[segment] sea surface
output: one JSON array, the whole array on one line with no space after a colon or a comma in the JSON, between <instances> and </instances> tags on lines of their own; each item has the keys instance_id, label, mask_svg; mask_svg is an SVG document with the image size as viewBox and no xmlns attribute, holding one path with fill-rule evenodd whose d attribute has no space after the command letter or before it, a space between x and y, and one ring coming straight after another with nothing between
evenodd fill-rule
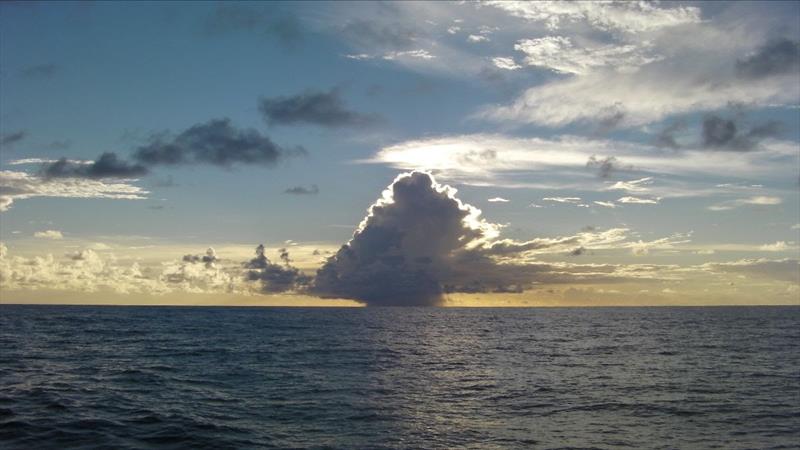
<instances>
[{"instance_id":1,"label":"sea surface","mask_svg":"<svg viewBox=\"0 0 800 450\"><path fill-rule=\"evenodd\" d=\"M800 307L486 309L386 308L228 308L21 306L0 305L0 449L93 448L340 448L344 449L437 448L594 448L675 449L800 448Z\"/></svg>"}]
</instances>

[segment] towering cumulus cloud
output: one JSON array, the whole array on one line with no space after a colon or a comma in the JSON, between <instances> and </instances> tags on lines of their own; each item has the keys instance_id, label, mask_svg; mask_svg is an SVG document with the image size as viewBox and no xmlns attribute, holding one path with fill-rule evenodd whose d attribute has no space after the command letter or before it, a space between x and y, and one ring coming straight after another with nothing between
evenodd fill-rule
<instances>
[{"instance_id":1,"label":"towering cumulus cloud","mask_svg":"<svg viewBox=\"0 0 800 450\"><path fill-rule=\"evenodd\" d=\"M460 202L455 196L455 189L437 184L429 173L413 172L398 176L377 202L370 207L368 216L362 221L351 240L341 248L318 272L313 290L322 295L355 299L371 305L434 305L440 303L444 292L461 289L460 275L455 270L458 266L458 260L470 257L480 259L486 258L473 251L486 240L495 236L497 227L482 220L479 210Z\"/></svg>"}]
</instances>

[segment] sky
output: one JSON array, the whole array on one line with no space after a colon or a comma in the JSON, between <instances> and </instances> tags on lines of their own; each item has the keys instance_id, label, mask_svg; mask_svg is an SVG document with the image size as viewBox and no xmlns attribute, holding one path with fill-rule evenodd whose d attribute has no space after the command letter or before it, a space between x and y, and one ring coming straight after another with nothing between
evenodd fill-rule
<instances>
[{"instance_id":1,"label":"sky","mask_svg":"<svg viewBox=\"0 0 800 450\"><path fill-rule=\"evenodd\" d=\"M800 304L800 5L796 2L479 2L299 2L295 3L133 2L2 2L0 12L0 303L23 303L339 306L382 305L522 306Z\"/></svg>"}]
</instances>

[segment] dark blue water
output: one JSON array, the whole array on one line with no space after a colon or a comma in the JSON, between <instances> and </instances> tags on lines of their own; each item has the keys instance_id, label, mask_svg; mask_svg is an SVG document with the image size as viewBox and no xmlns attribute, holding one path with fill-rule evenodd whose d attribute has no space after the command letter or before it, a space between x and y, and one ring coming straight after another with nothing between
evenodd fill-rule
<instances>
[{"instance_id":1,"label":"dark blue water","mask_svg":"<svg viewBox=\"0 0 800 450\"><path fill-rule=\"evenodd\" d=\"M800 307L727 308L480 309L389 308L377 309L332 309L13 306L0 307L0 448L15 448L503 448L798 448L800 433Z\"/></svg>"}]
</instances>

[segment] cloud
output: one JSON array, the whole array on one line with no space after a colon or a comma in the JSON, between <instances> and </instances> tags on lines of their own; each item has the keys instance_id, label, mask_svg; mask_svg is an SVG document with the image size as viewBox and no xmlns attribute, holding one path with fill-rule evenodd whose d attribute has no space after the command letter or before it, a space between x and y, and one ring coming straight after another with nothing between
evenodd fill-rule
<instances>
[{"instance_id":1,"label":"cloud","mask_svg":"<svg viewBox=\"0 0 800 450\"><path fill-rule=\"evenodd\" d=\"M640 240L636 242L630 242L625 244L624 247L630 248L633 255L638 256L648 255L653 250L673 250L677 245L684 244L691 242L689 238L690 233L686 234L678 233L673 234L673 235L651 241L644 241Z\"/></svg>"},{"instance_id":2,"label":"cloud","mask_svg":"<svg viewBox=\"0 0 800 450\"><path fill-rule=\"evenodd\" d=\"M617 202L627 204L659 204L659 198L651 199L653 198L644 198L629 196L618 198Z\"/></svg>"},{"instance_id":3,"label":"cloud","mask_svg":"<svg viewBox=\"0 0 800 450\"><path fill-rule=\"evenodd\" d=\"M543 263L529 258L538 253L566 252L577 247L592 248L629 248L624 228L600 232L583 232L577 235L557 238L539 238L522 242L506 239L498 239L500 226L483 220L480 210L455 198L456 190L449 186L438 184L429 173L412 172L399 175L372 206L350 240L319 269L309 292L320 296L352 299L371 305L441 305L445 294L456 292L519 292L536 282L584 282L588 280L608 280L617 278L612 267L585 266ZM674 240L657 243L639 243L666 246L675 244Z\"/></svg>"},{"instance_id":4,"label":"cloud","mask_svg":"<svg viewBox=\"0 0 800 450\"><path fill-rule=\"evenodd\" d=\"M629 192L645 192L651 190L648 186L653 183L653 177L645 177L643 178L634 180L626 181L618 181L612 185L606 188L606 190L623 190Z\"/></svg>"},{"instance_id":5,"label":"cloud","mask_svg":"<svg viewBox=\"0 0 800 450\"><path fill-rule=\"evenodd\" d=\"M249 5L229 3L218 5L215 9L206 19L204 30L207 35L223 35L238 32L249 32L271 37L275 37L285 44L294 44L302 40L303 35L299 22L292 16L281 13L277 8L269 8L253 7Z\"/></svg>"},{"instance_id":6,"label":"cloud","mask_svg":"<svg viewBox=\"0 0 800 450\"><path fill-rule=\"evenodd\" d=\"M598 45L590 47L576 47L569 37L559 36L549 36L541 38L520 40L514 45L515 50L525 53L524 61L526 65L544 67L560 73L569 74L583 74L602 67L610 67L620 71L633 71L638 67L661 59L660 55L648 55L648 50L635 45Z\"/></svg>"},{"instance_id":7,"label":"cloud","mask_svg":"<svg viewBox=\"0 0 800 450\"><path fill-rule=\"evenodd\" d=\"M509 189L534 189L549 197L586 197L586 205L595 200L611 201L582 192L624 191L624 196L659 198L713 197L713 203L725 200L741 189L725 185L733 176L747 181L748 187L766 179L785 184L797 182L797 146L795 142L772 139L763 141L759 148L746 152L737 152L734 159L729 152L708 150L700 147L678 149L668 151L643 143L563 135L549 138L522 138L493 134L435 136L395 143L382 147L373 157L357 162L383 164L402 170L431 171L443 182ZM608 159L611 164L611 178L617 165L633 178L611 181L586 171L587 161L602 176L602 162ZM763 188L759 193L769 195L783 195L782 191L773 185Z\"/></svg>"},{"instance_id":8,"label":"cloud","mask_svg":"<svg viewBox=\"0 0 800 450\"><path fill-rule=\"evenodd\" d=\"M256 257L252 259L243 266L248 270L246 274L247 279L251 281L257 281L261 283L261 290L266 293L276 293L290 291L300 291L305 290L311 281L311 277L304 274L290 265L290 260L288 251L284 248L279 250L279 256L283 263L283 265L271 263L265 254L265 246L259 245L256 249Z\"/></svg>"},{"instance_id":9,"label":"cloud","mask_svg":"<svg viewBox=\"0 0 800 450\"><path fill-rule=\"evenodd\" d=\"M660 132L656 136L654 140L654 146L662 148L678 149L682 147L678 142L675 135L680 132L686 129L687 127L686 121L678 120L666 127Z\"/></svg>"},{"instance_id":10,"label":"cloud","mask_svg":"<svg viewBox=\"0 0 800 450\"><path fill-rule=\"evenodd\" d=\"M541 200L546 201L558 203L570 203L575 204L580 202L582 198L578 197L546 197Z\"/></svg>"},{"instance_id":11,"label":"cloud","mask_svg":"<svg viewBox=\"0 0 800 450\"><path fill-rule=\"evenodd\" d=\"M749 79L761 79L770 76L797 73L800 69L800 43L785 38L774 40L766 43L746 58L741 59L736 62L736 72L738 76Z\"/></svg>"},{"instance_id":12,"label":"cloud","mask_svg":"<svg viewBox=\"0 0 800 450\"><path fill-rule=\"evenodd\" d=\"M362 47L373 47L395 49L405 49L414 46L419 37L419 31L415 29L396 23L379 23L367 20L356 19L349 22L343 26L340 30L341 35L355 44Z\"/></svg>"},{"instance_id":13,"label":"cloud","mask_svg":"<svg viewBox=\"0 0 800 450\"><path fill-rule=\"evenodd\" d=\"M29 258L10 255L6 246L0 242L0 287L3 291L20 290L60 290L82 292L101 292L106 291L120 293L162 294L171 291L169 287L155 277L149 277L136 262L127 266L117 264L111 256L103 257L91 249L84 249L57 259L51 254Z\"/></svg>"},{"instance_id":14,"label":"cloud","mask_svg":"<svg viewBox=\"0 0 800 450\"><path fill-rule=\"evenodd\" d=\"M508 57L495 57L491 59L494 66L500 69L507 70L515 70L520 69L523 67L516 63L515 59Z\"/></svg>"},{"instance_id":15,"label":"cloud","mask_svg":"<svg viewBox=\"0 0 800 450\"><path fill-rule=\"evenodd\" d=\"M752 127L746 131L741 130L742 126L732 119L725 119L716 115L709 115L702 121L702 145L707 148L718 150L745 151L749 151L757 148L761 140L765 138L777 137L781 133L782 127L780 123L776 121L771 121Z\"/></svg>"},{"instance_id":16,"label":"cloud","mask_svg":"<svg viewBox=\"0 0 800 450\"><path fill-rule=\"evenodd\" d=\"M229 119L215 119L204 123L195 125L185 130L176 136L163 136L155 137L150 144L138 148L134 154L134 159L145 166L167 165L206 164L227 167L237 164L253 164L270 166L287 157L306 153L301 147L287 149L279 146L253 128L239 129L231 124Z\"/></svg>"},{"instance_id":17,"label":"cloud","mask_svg":"<svg viewBox=\"0 0 800 450\"><path fill-rule=\"evenodd\" d=\"M510 200L500 197L495 197L487 200L488 202L495 203L506 203L510 202Z\"/></svg>"},{"instance_id":18,"label":"cloud","mask_svg":"<svg viewBox=\"0 0 800 450\"><path fill-rule=\"evenodd\" d=\"M789 282L789 283L800 284L800 261L793 259L772 260L760 258L761 259L743 259L738 261L718 263L707 263L701 266L702 269L713 272L738 274Z\"/></svg>"},{"instance_id":19,"label":"cloud","mask_svg":"<svg viewBox=\"0 0 800 450\"><path fill-rule=\"evenodd\" d=\"M417 50L401 51L395 51L384 54L382 58L385 60L392 60L408 58L418 59L425 60L429 60L437 57L428 51L424 49L415 49Z\"/></svg>"},{"instance_id":20,"label":"cloud","mask_svg":"<svg viewBox=\"0 0 800 450\"><path fill-rule=\"evenodd\" d=\"M52 63L48 63L44 64L41 64L24 67L19 73L25 78L30 79L47 79L51 78L57 74L58 70L58 66Z\"/></svg>"},{"instance_id":21,"label":"cloud","mask_svg":"<svg viewBox=\"0 0 800 450\"><path fill-rule=\"evenodd\" d=\"M487 37L483 35L476 35L472 34L467 37L467 41L473 43L487 42L491 40Z\"/></svg>"},{"instance_id":22,"label":"cloud","mask_svg":"<svg viewBox=\"0 0 800 450\"><path fill-rule=\"evenodd\" d=\"M583 255L586 251L586 249L585 248L581 246L582 247L578 247L569 252L569 256L578 256Z\"/></svg>"},{"instance_id":23,"label":"cloud","mask_svg":"<svg viewBox=\"0 0 800 450\"><path fill-rule=\"evenodd\" d=\"M147 174L148 169L140 164L132 164L120 159L114 152L105 152L97 160L89 164L81 162L76 163L66 159L62 158L52 163L45 163L42 168L41 175L46 178L78 178L101 179L105 178L128 179L133 179Z\"/></svg>"},{"instance_id":24,"label":"cloud","mask_svg":"<svg viewBox=\"0 0 800 450\"><path fill-rule=\"evenodd\" d=\"M4 133L0 135L0 147L5 148L9 148L15 144L21 141L27 137L27 132L23 130L18 131L9 133Z\"/></svg>"},{"instance_id":25,"label":"cloud","mask_svg":"<svg viewBox=\"0 0 800 450\"><path fill-rule=\"evenodd\" d=\"M229 119L215 119L191 127L176 135L165 133L153 136L148 144L137 148L133 155L134 162L125 161L112 152L103 153L98 159L92 162L70 160L63 158L55 161L36 158L16 161L17 164L39 161L44 163L40 172L44 178L132 179L148 174L152 167L197 164L213 165L228 168L237 164L245 164L271 166L288 157L307 154L303 147L285 148L277 145L254 129L238 129L231 124Z\"/></svg>"},{"instance_id":26,"label":"cloud","mask_svg":"<svg viewBox=\"0 0 800 450\"><path fill-rule=\"evenodd\" d=\"M6 163L8 165L17 165L40 164L53 164L58 162L62 159L36 158L24 158L22 159L12 160ZM65 162L71 165L90 165L94 163L94 161L88 160L78 160L66 159Z\"/></svg>"},{"instance_id":27,"label":"cloud","mask_svg":"<svg viewBox=\"0 0 800 450\"><path fill-rule=\"evenodd\" d=\"M590 123L604 121L613 116L622 116L619 125L629 127L644 125L661 120L670 115L723 108L732 102L760 106L793 104L800 96L800 88L786 77L756 85L729 80L716 83L698 82L698 78L708 77L719 78L720 74L711 70L708 74L671 73L672 67L665 69L654 62L633 73L624 73L600 71L549 82L529 88L508 105L493 105L480 109L474 117L508 125L519 124L535 124L550 127L561 127L574 123Z\"/></svg>"},{"instance_id":28,"label":"cloud","mask_svg":"<svg viewBox=\"0 0 800 450\"><path fill-rule=\"evenodd\" d=\"M354 299L370 305L433 305L441 303L446 284L459 284L450 270L461 260L470 260L468 248L492 234L493 228L479 217L480 211L455 199L455 189L437 184L428 173L414 172L398 176L378 201L369 208L369 213L359 226L350 242L346 244L318 271L312 291L320 295ZM453 286L454 291L461 286Z\"/></svg>"},{"instance_id":29,"label":"cloud","mask_svg":"<svg viewBox=\"0 0 800 450\"><path fill-rule=\"evenodd\" d=\"M30 198L39 197L66 198L101 198L124 199L145 199L149 192L141 188L123 181L113 182L76 178L53 178L49 179L23 172L7 171L0 171L0 211L7 211L14 201Z\"/></svg>"},{"instance_id":30,"label":"cloud","mask_svg":"<svg viewBox=\"0 0 800 450\"><path fill-rule=\"evenodd\" d=\"M192 263L196 263L201 262L205 264L207 268L215 268L215 262L217 262L219 258L217 257L216 252L213 248L209 247L204 255L196 255L188 254L183 256L182 261Z\"/></svg>"},{"instance_id":31,"label":"cloud","mask_svg":"<svg viewBox=\"0 0 800 450\"><path fill-rule=\"evenodd\" d=\"M363 114L347 109L337 88L326 92L310 90L296 95L261 99L259 103L259 109L267 123L274 125L295 125L310 124L333 128L342 127L362 127L376 124L382 120L377 115Z\"/></svg>"},{"instance_id":32,"label":"cloud","mask_svg":"<svg viewBox=\"0 0 800 450\"><path fill-rule=\"evenodd\" d=\"M598 175L602 178L609 178L612 173L613 172L621 170L632 170L633 166L622 164L615 156L608 156L601 159L592 154L586 162L586 167L592 169L597 169Z\"/></svg>"},{"instance_id":33,"label":"cloud","mask_svg":"<svg viewBox=\"0 0 800 450\"><path fill-rule=\"evenodd\" d=\"M63 235L61 231L55 230L47 230L34 233L34 237L38 238L55 240L59 240L63 239Z\"/></svg>"},{"instance_id":34,"label":"cloud","mask_svg":"<svg viewBox=\"0 0 800 450\"><path fill-rule=\"evenodd\" d=\"M760 245L759 249L763 251L775 252L788 251L791 247L791 245L785 241L776 241L775 243L769 244Z\"/></svg>"},{"instance_id":35,"label":"cloud","mask_svg":"<svg viewBox=\"0 0 800 450\"><path fill-rule=\"evenodd\" d=\"M315 184L308 188L302 186L298 186L287 188L284 192L285 194L298 195L315 195L319 193L319 187Z\"/></svg>"},{"instance_id":36,"label":"cloud","mask_svg":"<svg viewBox=\"0 0 800 450\"><path fill-rule=\"evenodd\" d=\"M728 14L703 22L687 22L678 27L648 32L638 36L627 34L598 35L580 28L571 28L572 34L546 36L519 40L515 46L527 56L525 64L549 68L567 76L551 77L531 86L507 104L489 105L479 109L472 117L514 126L533 124L556 128L578 123L586 124L601 123L617 115L619 127L635 127L652 123L681 114L719 110L733 103L756 108L796 105L800 98L800 84L796 82L800 66L796 40L771 40L757 48L768 36L767 30L793 26L784 18L771 17L772 24L766 28L757 14L742 21L738 15ZM667 140L660 145L670 147L674 143ZM738 4L730 9L747 8Z\"/></svg>"},{"instance_id":37,"label":"cloud","mask_svg":"<svg viewBox=\"0 0 800 450\"><path fill-rule=\"evenodd\" d=\"M553 186L596 189L599 180L575 175L585 170L587 161L600 154L623 161L626 170L635 170L641 173L670 175L663 178L659 189L665 190L667 182L677 187L676 175L680 175L684 181L688 175L697 175L712 179L721 177L719 167L725 167L727 176L736 175L745 178L764 176L796 179L796 143L789 141L771 140L763 142L761 148L743 153L734 159L724 152L710 152L702 148L666 152L656 147L634 142L563 135L550 138L520 138L495 134L473 134L469 135L435 136L401 142L381 148L373 158L361 162L387 164L398 169L434 171L439 177L474 184L510 187L536 187L553 190ZM698 189L681 189L681 195L697 195Z\"/></svg>"},{"instance_id":38,"label":"cloud","mask_svg":"<svg viewBox=\"0 0 800 450\"><path fill-rule=\"evenodd\" d=\"M731 210L739 207L748 205L767 206L778 205L783 202L780 197L766 196L753 196L753 197L730 200L722 202L709 206L708 209L714 211L722 211Z\"/></svg>"},{"instance_id":39,"label":"cloud","mask_svg":"<svg viewBox=\"0 0 800 450\"><path fill-rule=\"evenodd\" d=\"M608 208L616 208L617 206L616 204L612 202L598 201L594 201L593 203L600 206Z\"/></svg>"},{"instance_id":40,"label":"cloud","mask_svg":"<svg viewBox=\"0 0 800 450\"><path fill-rule=\"evenodd\" d=\"M484 3L507 12L511 15L535 22L543 22L551 31L560 28L563 24L580 21L600 30L616 32L635 33L655 30L667 27L699 22L701 18L700 8L681 6L674 8L662 8L659 4L642 2L562 2L490 0Z\"/></svg>"}]
</instances>

